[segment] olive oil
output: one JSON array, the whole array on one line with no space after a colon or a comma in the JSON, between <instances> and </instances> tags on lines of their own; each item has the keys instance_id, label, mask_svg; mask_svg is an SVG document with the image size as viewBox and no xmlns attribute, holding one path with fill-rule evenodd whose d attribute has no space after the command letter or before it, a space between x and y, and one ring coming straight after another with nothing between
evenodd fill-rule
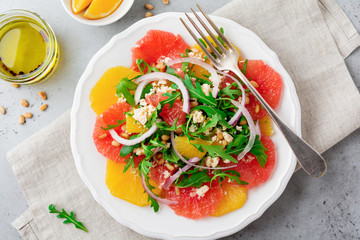
<instances>
[{"instance_id":1,"label":"olive oil","mask_svg":"<svg viewBox=\"0 0 360 240\"><path fill-rule=\"evenodd\" d=\"M46 57L46 42L44 38L44 30L36 24L29 22L13 22L3 28L0 33L0 56L1 70L4 74L16 76L17 75L28 74L36 70L44 61Z\"/></svg>"},{"instance_id":2,"label":"olive oil","mask_svg":"<svg viewBox=\"0 0 360 240\"><path fill-rule=\"evenodd\" d=\"M19 84L29 84L36 83L48 78L54 71L57 65L60 53L58 43L55 34L49 25L38 15L29 11L16 9L0 14L0 78L7 81Z\"/></svg>"}]
</instances>

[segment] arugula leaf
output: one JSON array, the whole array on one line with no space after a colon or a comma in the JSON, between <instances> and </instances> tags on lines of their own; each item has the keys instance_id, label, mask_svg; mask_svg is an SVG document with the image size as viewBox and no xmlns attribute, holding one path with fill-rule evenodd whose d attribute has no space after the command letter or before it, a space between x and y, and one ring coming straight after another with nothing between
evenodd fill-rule
<instances>
[{"instance_id":1,"label":"arugula leaf","mask_svg":"<svg viewBox=\"0 0 360 240\"><path fill-rule=\"evenodd\" d=\"M136 63L138 68L142 75L143 74L145 73L143 72L147 72L148 69L150 72L160 72L158 71L160 70L155 67L151 67L145 60L141 59L136 59Z\"/></svg>"},{"instance_id":2,"label":"arugula leaf","mask_svg":"<svg viewBox=\"0 0 360 240\"><path fill-rule=\"evenodd\" d=\"M259 135L258 137L257 135L253 146L250 151L252 154L256 156L257 160L262 168L264 168L266 164L268 156L265 152L267 150L259 139Z\"/></svg>"},{"instance_id":3,"label":"arugula leaf","mask_svg":"<svg viewBox=\"0 0 360 240\"><path fill-rule=\"evenodd\" d=\"M199 171L194 173L190 175L183 175L183 177L181 181L174 184L177 186L181 188L192 187L200 188L205 182L210 182L212 178L207 175L207 170L202 170L204 171Z\"/></svg>"},{"instance_id":4,"label":"arugula leaf","mask_svg":"<svg viewBox=\"0 0 360 240\"><path fill-rule=\"evenodd\" d=\"M172 126L168 125L165 121L159 122L157 122L155 123L158 128L162 130L171 131L175 131L178 127L176 125L178 118L176 118Z\"/></svg>"},{"instance_id":5,"label":"arugula leaf","mask_svg":"<svg viewBox=\"0 0 360 240\"><path fill-rule=\"evenodd\" d=\"M204 111L207 115L207 116L212 117L212 116L217 114L217 115L221 116L222 119L225 119L227 115L224 111L221 110L214 107L207 106L203 105L198 105L200 106L197 106L191 109L194 110L198 110L200 109Z\"/></svg>"},{"instance_id":6,"label":"arugula leaf","mask_svg":"<svg viewBox=\"0 0 360 240\"><path fill-rule=\"evenodd\" d=\"M226 87L220 90L221 94L223 94L230 97L230 98L235 99L240 96L242 95L242 94L241 90L239 90L236 83L235 82ZM232 89L233 86L237 87L235 88L237 89Z\"/></svg>"},{"instance_id":7,"label":"arugula leaf","mask_svg":"<svg viewBox=\"0 0 360 240\"><path fill-rule=\"evenodd\" d=\"M167 65L166 69L166 73L173 75L179 78L181 77L176 73L175 69L170 67L170 66ZM171 87L173 88L172 85Z\"/></svg>"},{"instance_id":8,"label":"arugula leaf","mask_svg":"<svg viewBox=\"0 0 360 240\"><path fill-rule=\"evenodd\" d=\"M171 105L168 107L171 108L172 108L174 103L177 98L181 96L181 93L176 91L173 93L165 93L161 95L163 96L167 96L168 98L162 101L158 104L157 108L159 111L167 104Z\"/></svg>"},{"instance_id":9,"label":"arugula leaf","mask_svg":"<svg viewBox=\"0 0 360 240\"><path fill-rule=\"evenodd\" d=\"M62 218L67 219L62 223L67 224L71 223L74 224L76 228L80 229L86 232L88 232L88 231L83 224L83 223L80 222L75 220L74 213L72 212L71 211L70 216L63 208L61 212L57 210L53 204L50 204L48 208L49 208L50 212L51 213L55 213L59 214L57 216L58 218Z\"/></svg>"},{"instance_id":10,"label":"arugula leaf","mask_svg":"<svg viewBox=\"0 0 360 240\"><path fill-rule=\"evenodd\" d=\"M241 72L245 75L247 71L247 67L248 59L245 59L243 66L241 70Z\"/></svg>"},{"instance_id":11,"label":"arugula leaf","mask_svg":"<svg viewBox=\"0 0 360 240\"><path fill-rule=\"evenodd\" d=\"M125 119L123 120L116 120L117 122L117 124L113 125L107 125L107 127L105 128L101 127L101 129L106 130L114 129L115 128L123 124L123 122L124 124L126 120Z\"/></svg>"},{"instance_id":12,"label":"arugula leaf","mask_svg":"<svg viewBox=\"0 0 360 240\"><path fill-rule=\"evenodd\" d=\"M195 83L196 87L195 88L189 76L190 75L185 75L185 78L184 83L186 86L190 95L190 98L194 98L198 99L198 101L213 107L216 107L216 100L210 93L209 96L205 95L205 94L202 90L200 83L198 82Z\"/></svg>"},{"instance_id":13,"label":"arugula leaf","mask_svg":"<svg viewBox=\"0 0 360 240\"><path fill-rule=\"evenodd\" d=\"M149 196L148 197L148 201L152 202L150 204L150 208L151 206L154 210L154 212L158 212L159 210L159 205L157 201Z\"/></svg>"},{"instance_id":14,"label":"arugula leaf","mask_svg":"<svg viewBox=\"0 0 360 240\"><path fill-rule=\"evenodd\" d=\"M135 149L133 148L139 147L139 144L134 145L130 146L123 145L120 151L120 157L124 158L125 157L129 154Z\"/></svg>"},{"instance_id":15,"label":"arugula leaf","mask_svg":"<svg viewBox=\"0 0 360 240\"><path fill-rule=\"evenodd\" d=\"M128 77L126 77L121 79L116 88L116 93L119 98L123 96L124 96L126 100L131 106L135 107L135 104L134 97L130 92L130 90L134 90L137 88L137 84L128 79Z\"/></svg>"},{"instance_id":16,"label":"arugula leaf","mask_svg":"<svg viewBox=\"0 0 360 240\"><path fill-rule=\"evenodd\" d=\"M145 154L146 158L144 159L148 159L152 156L153 152L152 149L157 147L150 145L145 145L143 141L141 144L143 149L144 149Z\"/></svg>"},{"instance_id":17,"label":"arugula leaf","mask_svg":"<svg viewBox=\"0 0 360 240\"><path fill-rule=\"evenodd\" d=\"M181 159L175 154L177 153L175 153L173 148L168 149L170 150L164 152L163 154L163 158L167 161L174 163L178 163L178 159L179 160Z\"/></svg>"},{"instance_id":18,"label":"arugula leaf","mask_svg":"<svg viewBox=\"0 0 360 240\"><path fill-rule=\"evenodd\" d=\"M202 38L197 39L201 42L201 45L202 43L204 47L207 48L207 44L205 42Z\"/></svg>"},{"instance_id":19,"label":"arugula leaf","mask_svg":"<svg viewBox=\"0 0 360 240\"><path fill-rule=\"evenodd\" d=\"M153 86L151 84L147 84L144 88L143 90L140 98L143 99L144 99L146 94L148 94L151 90L152 88L153 90Z\"/></svg>"},{"instance_id":20,"label":"arugula leaf","mask_svg":"<svg viewBox=\"0 0 360 240\"><path fill-rule=\"evenodd\" d=\"M126 164L123 170L123 174L124 173L131 167L129 166L134 167L134 159L132 155L131 157L130 157L127 159L125 159Z\"/></svg>"},{"instance_id":21,"label":"arugula leaf","mask_svg":"<svg viewBox=\"0 0 360 240\"><path fill-rule=\"evenodd\" d=\"M206 145L198 144L200 145L208 152L211 157L215 157L219 156L224 160L229 159L231 162L238 163L238 161L230 155L224 151L222 146L212 145Z\"/></svg>"},{"instance_id":22,"label":"arugula leaf","mask_svg":"<svg viewBox=\"0 0 360 240\"><path fill-rule=\"evenodd\" d=\"M236 182L239 186L243 185L247 185L248 183L244 181L240 180L240 173L234 170L227 170L223 171L219 170L214 170L214 175L211 180L210 184L211 186L212 181L213 181L218 178L219 178L219 184L220 184L227 178L225 177L229 178L230 181L234 183Z\"/></svg>"},{"instance_id":23,"label":"arugula leaf","mask_svg":"<svg viewBox=\"0 0 360 240\"><path fill-rule=\"evenodd\" d=\"M221 119L221 117L217 114L215 115L213 115L211 119L203 126L197 130L194 134L194 135L198 135L198 134L206 131L207 129L215 127L217 124Z\"/></svg>"}]
</instances>

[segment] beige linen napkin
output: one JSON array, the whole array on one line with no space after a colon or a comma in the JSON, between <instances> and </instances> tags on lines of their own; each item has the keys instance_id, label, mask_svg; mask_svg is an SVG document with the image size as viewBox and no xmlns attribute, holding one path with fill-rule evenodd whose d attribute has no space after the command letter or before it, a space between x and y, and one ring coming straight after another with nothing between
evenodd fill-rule
<instances>
[{"instance_id":1,"label":"beige linen napkin","mask_svg":"<svg viewBox=\"0 0 360 240\"><path fill-rule=\"evenodd\" d=\"M323 152L359 127L360 111L360 96L348 72L343 60L347 56L360 45L360 37L349 20L334 0L235 0L213 14L231 19L254 31L276 52L295 83L302 108L302 125L303 137L318 150ZM113 220L103 208L96 203L78 175L71 153L69 140L70 122L69 111L54 122L10 151L7 156L9 162L29 202L29 210L12 223L24 239L145 239L145 237L135 233ZM48 213L47 207L51 202L59 208L65 207L68 211L75 210L79 220L83 222L90 232L86 233L74 228L74 226L61 224L59 219ZM57 136L55 145L53 141L53 135Z\"/></svg>"}]
</instances>

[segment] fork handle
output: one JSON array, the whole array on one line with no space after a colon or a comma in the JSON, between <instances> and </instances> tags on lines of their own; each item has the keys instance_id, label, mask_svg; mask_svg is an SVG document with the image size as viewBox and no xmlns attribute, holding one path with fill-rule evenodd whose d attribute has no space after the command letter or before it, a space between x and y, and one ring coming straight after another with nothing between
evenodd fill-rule
<instances>
[{"instance_id":1,"label":"fork handle","mask_svg":"<svg viewBox=\"0 0 360 240\"><path fill-rule=\"evenodd\" d=\"M235 73L255 96L260 102L265 109L269 114L272 119L279 128L282 133L296 156L299 163L305 172L311 176L319 177L325 174L327 167L326 163L323 157L306 142L301 138L284 123L270 106L252 85L240 70L238 66L234 66L228 69Z\"/></svg>"}]
</instances>

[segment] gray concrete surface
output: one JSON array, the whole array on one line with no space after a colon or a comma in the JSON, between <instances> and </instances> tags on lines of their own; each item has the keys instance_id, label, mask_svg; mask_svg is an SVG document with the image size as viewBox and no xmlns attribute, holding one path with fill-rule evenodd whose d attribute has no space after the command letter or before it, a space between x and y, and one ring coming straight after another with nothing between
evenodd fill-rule
<instances>
[{"instance_id":1,"label":"gray concrete surface","mask_svg":"<svg viewBox=\"0 0 360 240\"><path fill-rule=\"evenodd\" d=\"M154 14L170 11L188 11L190 6L194 5L195 1L188 1L172 0L170 5L166 6L162 4L160 0L137 0L127 15L121 20L109 26L101 27L92 27L83 25L70 18L63 9L59 1L39 0L19 0L15 1L7 0L0 0L0 12L16 8L26 9L37 12L44 17L53 28L59 40L62 54L60 65L56 73L49 81L33 86L22 86L18 89L13 88L7 83L0 81L0 104L9 108L6 116L0 116L0 239L20 239L19 235L9 224L28 208L27 202L19 186L5 157L6 152L27 137L33 134L71 107L74 91L78 80L93 54L100 48L115 34L125 29L133 23L143 18L146 10L142 7L146 1L155 5ZM359 162L360 158L360 131L359 129L327 151L324 155L328 162L328 172L322 179L316 179L309 177L301 171L295 173L284 193L265 213L262 217L238 233L223 239L360 239L360 190L359 186L360 180ZM340 5L349 16L356 27L360 32L360 0L337 0ZM357 49L351 56L346 59L346 64L359 90L360 87L360 49ZM18 117L24 110L19 103L22 98L29 99L30 105L29 110L35 114L24 126L17 125ZM196 2L203 6L207 12L212 12L230 0L200 0ZM42 102L36 95L41 89L48 93L48 110L44 112L38 110ZM53 238L60 239L60 235Z\"/></svg>"}]
</instances>

